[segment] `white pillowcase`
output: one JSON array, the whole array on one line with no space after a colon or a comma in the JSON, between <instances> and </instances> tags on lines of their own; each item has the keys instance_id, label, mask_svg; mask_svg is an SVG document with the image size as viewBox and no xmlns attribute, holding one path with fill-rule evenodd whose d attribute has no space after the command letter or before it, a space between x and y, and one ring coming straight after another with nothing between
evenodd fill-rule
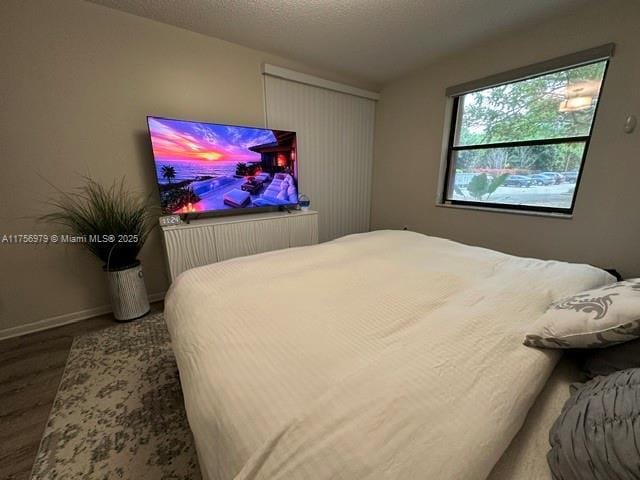
<instances>
[{"instance_id":1,"label":"white pillowcase","mask_svg":"<svg viewBox=\"0 0 640 480\"><path fill-rule=\"evenodd\" d=\"M529 346L547 348L600 348L640 338L640 277L583 292L555 303L533 324L531 333L527 334L524 343Z\"/></svg>"}]
</instances>

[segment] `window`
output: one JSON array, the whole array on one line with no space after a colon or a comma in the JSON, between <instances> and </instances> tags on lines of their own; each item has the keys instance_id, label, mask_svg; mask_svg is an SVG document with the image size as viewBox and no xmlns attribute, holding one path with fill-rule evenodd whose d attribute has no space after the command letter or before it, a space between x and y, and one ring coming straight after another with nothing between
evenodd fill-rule
<instances>
[{"instance_id":1,"label":"window","mask_svg":"<svg viewBox=\"0 0 640 480\"><path fill-rule=\"evenodd\" d=\"M602 87L613 45L609 45L449 89L447 93L452 98L453 106L442 201L448 204L557 213L572 213L592 131Z\"/></svg>"}]
</instances>

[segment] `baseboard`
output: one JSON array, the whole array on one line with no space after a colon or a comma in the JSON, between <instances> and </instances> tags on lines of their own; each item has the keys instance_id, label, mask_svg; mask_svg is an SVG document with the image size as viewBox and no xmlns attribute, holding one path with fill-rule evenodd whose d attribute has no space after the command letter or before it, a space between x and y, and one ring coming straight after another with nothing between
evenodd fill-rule
<instances>
[{"instance_id":1,"label":"baseboard","mask_svg":"<svg viewBox=\"0 0 640 480\"><path fill-rule=\"evenodd\" d=\"M48 318L27 324L0 330L0 340L16 337L69 324L88 319L100 315L106 314L112 311L111 304L101 306ZM159 292L149 295L149 301L152 302L163 300L166 292Z\"/></svg>"}]
</instances>

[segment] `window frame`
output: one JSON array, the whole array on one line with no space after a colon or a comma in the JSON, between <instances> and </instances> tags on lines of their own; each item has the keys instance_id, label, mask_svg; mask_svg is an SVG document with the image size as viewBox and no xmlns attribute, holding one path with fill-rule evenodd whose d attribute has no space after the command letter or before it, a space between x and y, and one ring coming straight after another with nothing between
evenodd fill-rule
<instances>
[{"instance_id":1,"label":"window frame","mask_svg":"<svg viewBox=\"0 0 640 480\"><path fill-rule=\"evenodd\" d=\"M589 148L594 129L608 71L615 47L613 43L605 45L495 75L478 80L447 88L447 113L445 121L446 128L443 140L443 155L440 171L437 205L500 212L557 216L570 218L573 214ZM475 92L582 66L603 62L605 65L599 94L595 105L593 117L588 134L578 136L491 143L474 145L454 145L460 119L459 114L460 97ZM570 143L585 143L570 207L566 208L477 201L449 199L449 188L452 175L453 156L457 151L544 145L556 145Z\"/></svg>"}]
</instances>

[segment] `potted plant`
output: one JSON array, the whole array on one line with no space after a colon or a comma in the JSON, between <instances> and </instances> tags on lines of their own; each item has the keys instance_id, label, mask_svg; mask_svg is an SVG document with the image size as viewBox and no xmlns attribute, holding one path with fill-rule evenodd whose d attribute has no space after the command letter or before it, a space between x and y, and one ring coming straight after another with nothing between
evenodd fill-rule
<instances>
[{"instance_id":1,"label":"potted plant","mask_svg":"<svg viewBox=\"0 0 640 480\"><path fill-rule=\"evenodd\" d=\"M61 233L80 239L79 244L85 247L101 261L106 275L114 317L119 321L128 321L145 315L150 310L141 263L137 257L149 234L157 223L157 209L150 205L148 197L141 196L128 190L123 179L106 187L90 178L84 176L84 184L71 193L66 193L58 189L56 197L48 203L54 210L40 219L62 226L65 231Z\"/></svg>"}]
</instances>

